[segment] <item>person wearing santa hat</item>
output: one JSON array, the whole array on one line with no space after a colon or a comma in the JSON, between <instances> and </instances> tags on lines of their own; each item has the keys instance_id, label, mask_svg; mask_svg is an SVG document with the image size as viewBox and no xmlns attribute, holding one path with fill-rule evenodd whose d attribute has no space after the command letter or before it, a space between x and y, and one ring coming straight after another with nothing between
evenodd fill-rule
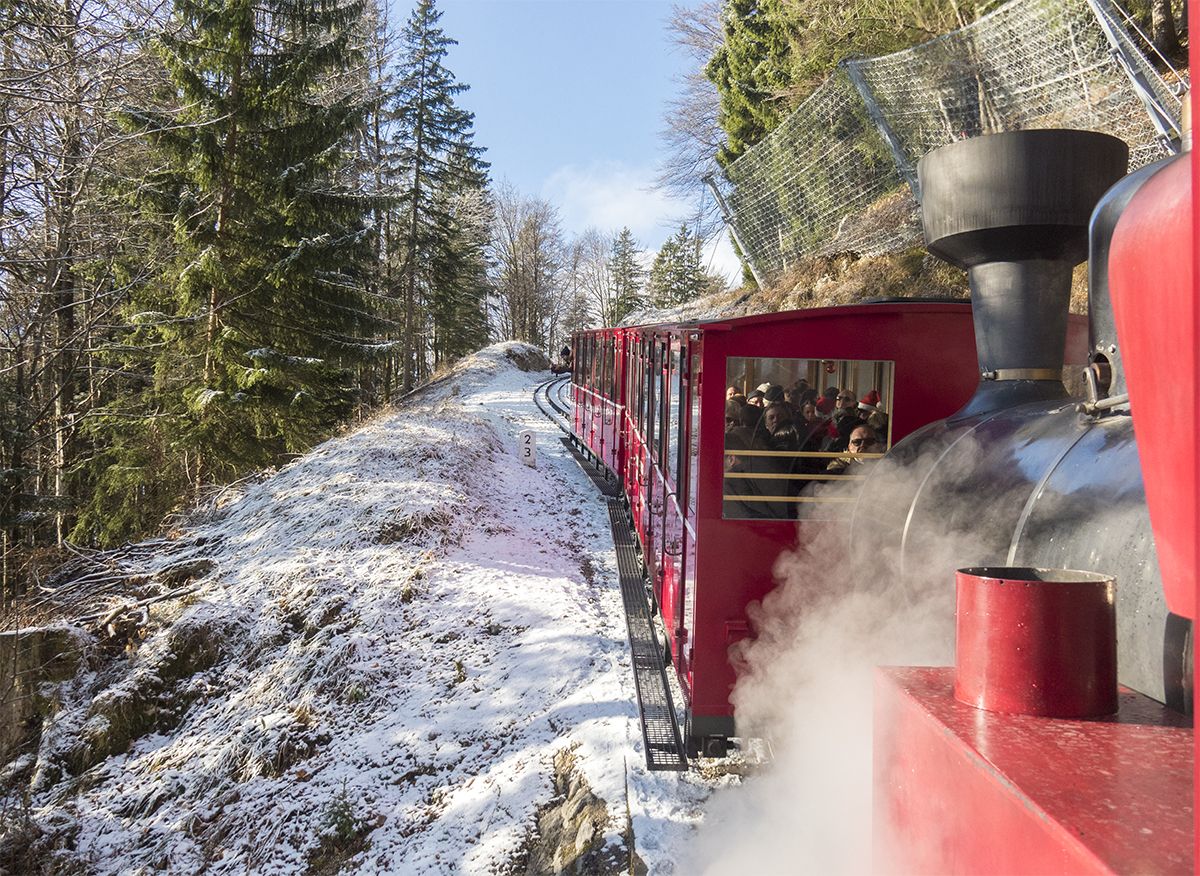
<instances>
[{"instance_id":1,"label":"person wearing santa hat","mask_svg":"<svg viewBox=\"0 0 1200 876\"><path fill-rule=\"evenodd\" d=\"M816 404L818 412L826 416L831 415L836 405L836 400L840 391L838 387L834 386L829 386L824 389L820 398Z\"/></svg>"}]
</instances>

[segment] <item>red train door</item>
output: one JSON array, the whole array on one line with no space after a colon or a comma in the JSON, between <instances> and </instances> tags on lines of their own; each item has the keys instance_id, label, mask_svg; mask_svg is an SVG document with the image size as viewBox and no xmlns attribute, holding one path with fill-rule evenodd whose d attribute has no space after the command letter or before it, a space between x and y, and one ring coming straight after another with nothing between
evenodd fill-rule
<instances>
[{"instance_id":1,"label":"red train door","mask_svg":"<svg viewBox=\"0 0 1200 876\"><path fill-rule=\"evenodd\" d=\"M625 484L630 506L630 514L640 538L640 520L642 496L642 400L644 392L642 356L641 351L642 345L640 337L635 334L628 339L628 383L626 395L626 417L628 424L626 439Z\"/></svg>"},{"instance_id":2,"label":"red train door","mask_svg":"<svg viewBox=\"0 0 1200 876\"><path fill-rule=\"evenodd\" d=\"M607 345L608 351L608 361L606 375L606 398L604 416L604 428L606 444L606 452L605 461L613 472L619 476L622 470L622 430L624 407L624 331L615 330L610 333Z\"/></svg>"},{"instance_id":3,"label":"red train door","mask_svg":"<svg viewBox=\"0 0 1200 876\"><path fill-rule=\"evenodd\" d=\"M646 466L647 498L644 557L655 600L661 606L662 566L661 560L663 503L668 489L663 473L663 465L666 405L665 396L667 388L666 371L668 364L667 345L662 336L652 334L648 409L649 413L647 433L649 443Z\"/></svg>"},{"instance_id":4,"label":"red train door","mask_svg":"<svg viewBox=\"0 0 1200 876\"><path fill-rule=\"evenodd\" d=\"M679 598L682 584L683 528L684 489L686 482L681 475L683 433L686 417L686 392L685 383L686 349L682 337L671 337L664 347L663 443L662 466L664 474L664 491L661 522L661 611L674 654L679 650L675 639L675 618L681 603Z\"/></svg>"},{"instance_id":5,"label":"red train door","mask_svg":"<svg viewBox=\"0 0 1200 876\"><path fill-rule=\"evenodd\" d=\"M594 450L597 446L597 441L595 433L595 419L597 380L598 372L597 368L599 352L596 333L592 333L587 336L587 364L585 374L586 387L584 411L584 423L585 431L582 435L588 447Z\"/></svg>"},{"instance_id":6,"label":"red train door","mask_svg":"<svg viewBox=\"0 0 1200 876\"><path fill-rule=\"evenodd\" d=\"M702 381L702 335L698 331L689 334L683 360L686 365L683 384L684 392L681 402L683 425L680 456L683 463L680 478L685 487L682 501L684 510L682 533L683 541L681 581L680 591L677 595L673 623L669 625L676 643L675 654L677 675L685 691L691 696L692 635L695 611L697 500L699 481L700 404Z\"/></svg>"}]
</instances>

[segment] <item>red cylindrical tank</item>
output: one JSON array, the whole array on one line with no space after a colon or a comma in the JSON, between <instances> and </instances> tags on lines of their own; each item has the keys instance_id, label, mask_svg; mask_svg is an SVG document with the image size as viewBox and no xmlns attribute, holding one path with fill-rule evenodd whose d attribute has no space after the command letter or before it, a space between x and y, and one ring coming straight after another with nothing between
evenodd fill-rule
<instances>
[{"instance_id":1,"label":"red cylindrical tank","mask_svg":"<svg viewBox=\"0 0 1200 876\"><path fill-rule=\"evenodd\" d=\"M954 695L961 702L990 711L1064 718L1097 717L1115 712L1118 707L1114 583L1110 577L1090 572L1020 568L970 568L957 571L956 669Z\"/></svg>"},{"instance_id":2,"label":"red cylindrical tank","mask_svg":"<svg viewBox=\"0 0 1200 876\"><path fill-rule=\"evenodd\" d=\"M1151 177L1131 200L1115 228L1109 261L1111 295L1131 403L1147 499L1167 604L1172 613L1194 620L1196 599L1198 470L1197 461L1198 386L1195 359L1198 342L1197 307L1193 279L1191 154L1185 153Z\"/></svg>"}]
</instances>

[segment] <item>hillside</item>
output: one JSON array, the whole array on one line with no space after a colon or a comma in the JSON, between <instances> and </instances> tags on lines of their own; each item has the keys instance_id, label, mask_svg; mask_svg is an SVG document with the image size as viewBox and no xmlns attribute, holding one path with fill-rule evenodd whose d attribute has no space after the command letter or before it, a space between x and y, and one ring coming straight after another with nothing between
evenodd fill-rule
<instances>
[{"instance_id":1,"label":"hillside","mask_svg":"<svg viewBox=\"0 0 1200 876\"><path fill-rule=\"evenodd\" d=\"M805 260L764 288L742 286L701 297L674 308L651 308L635 311L622 321L625 326L728 318L806 308L850 305L877 298L949 297L966 299L969 294L965 272L946 264L928 253L924 248L912 248L902 252L869 257L847 254ZM1073 279L1069 311L1079 314L1087 314L1087 263L1077 267Z\"/></svg>"},{"instance_id":2,"label":"hillside","mask_svg":"<svg viewBox=\"0 0 1200 876\"><path fill-rule=\"evenodd\" d=\"M30 688L33 718L0 775L5 795L0 868L15 873L274 872L519 873L566 867L582 872L667 872L699 822L701 804L721 778L645 772L613 550L603 503L531 401L532 388L547 377L541 355L524 345L502 343L465 360L451 373L351 434L327 442L279 472L227 494L170 538L109 556L128 588L111 592L111 623L91 623L96 636L73 635L75 671ZM516 459L516 432L538 433L539 467L528 469Z\"/></svg>"}]
</instances>

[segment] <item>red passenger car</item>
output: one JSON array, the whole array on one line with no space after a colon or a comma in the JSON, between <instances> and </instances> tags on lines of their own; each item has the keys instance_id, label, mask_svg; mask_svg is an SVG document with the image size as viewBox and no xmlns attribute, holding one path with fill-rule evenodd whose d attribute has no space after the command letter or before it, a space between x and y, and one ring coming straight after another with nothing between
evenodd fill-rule
<instances>
[{"instance_id":1,"label":"red passenger car","mask_svg":"<svg viewBox=\"0 0 1200 876\"><path fill-rule=\"evenodd\" d=\"M709 322L605 329L580 333L574 338L575 433L622 481L642 550L649 582L686 703L686 734L690 749L718 755L735 732L729 695L735 679L729 646L751 634L746 605L765 596L775 585L772 569L779 553L831 526L844 527L862 477L854 468L882 455L894 443L922 425L951 414L969 400L979 381L971 309L967 302L898 300L852 306L795 311ZM801 448L780 450L759 439L765 415L759 415L758 432L725 421L727 390L752 395L763 385L776 396L790 390L795 403L801 393L835 389L856 417L870 411L878 443L867 452L856 453L836 442L834 425Z\"/></svg>"}]
</instances>

